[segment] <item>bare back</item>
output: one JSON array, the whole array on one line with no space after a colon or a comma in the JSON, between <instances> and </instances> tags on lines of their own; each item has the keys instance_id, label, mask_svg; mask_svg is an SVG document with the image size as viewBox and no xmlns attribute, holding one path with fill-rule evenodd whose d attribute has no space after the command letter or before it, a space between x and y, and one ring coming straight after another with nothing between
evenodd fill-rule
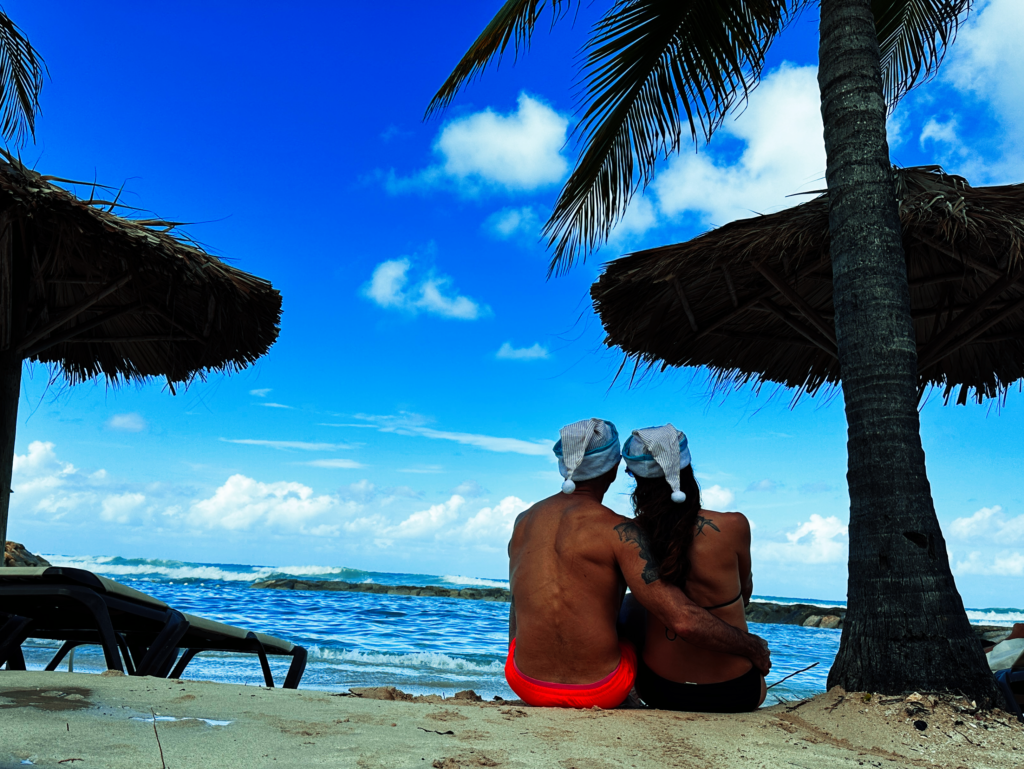
<instances>
[{"instance_id":1,"label":"bare back","mask_svg":"<svg viewBox=\"0 0 1024 769\"><path fill-rule=\"evenodd\" d=\"M700 510L696 531L690 553L691 569L684 591L699 607L725 606L708 609L711 613L732 626L745 631L747 627L744 609L752 590L750 574L750 524L741 513L723 513ZM644 659L654 672L667 679L678 682L711 683L726 681L742 675L751 668L751 661L744 657L693 645L673 635L657 617L649 614Z\"/></svg>"},{"instance_id":2,"label":"bare back","mask_svg":"<svg viewBox=\"0 0 1024 769\"><path fill-rule=\"evenodd\" d=\"M615 555L615 526L625 520L589 496L558 494L536 504L518 518L509 546L513 633L516 640L515 663L526 675L553 683L588 683L600 680L616 669L620 656L616 626L616 618L626 585Z\"/></svg>"}]
</instances>

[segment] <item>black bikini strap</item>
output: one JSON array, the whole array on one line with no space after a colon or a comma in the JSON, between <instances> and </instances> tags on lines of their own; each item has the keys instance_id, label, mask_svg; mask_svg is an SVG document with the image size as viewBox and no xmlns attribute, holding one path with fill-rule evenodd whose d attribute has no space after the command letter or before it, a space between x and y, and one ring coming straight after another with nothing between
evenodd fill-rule
<instances>
[{"instance_id":1,"label":"black bikini strap","mask_svg":"<svg viewBox=\"0 0 1024 769\"><path fill-rule=\"evenodd\" d=\"M714 605L715 606L701 607L708 611L718 609L730 605L736 601L741 599L743 594L741 589L739 594L735 598L720 604Z\"/></svg>"}]
</instances>

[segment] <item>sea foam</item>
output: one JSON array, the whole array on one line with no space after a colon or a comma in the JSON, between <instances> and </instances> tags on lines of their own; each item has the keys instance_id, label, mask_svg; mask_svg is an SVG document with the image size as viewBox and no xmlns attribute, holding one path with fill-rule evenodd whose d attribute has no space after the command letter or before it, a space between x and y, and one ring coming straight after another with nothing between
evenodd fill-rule
<instances>
[{"instance_id":1,"label":"sea foam","mask_svg":"<svg viewBox=\"0 0 1024 769\"><path fill-rule=\"evenodd\" d=\"M504 667L502 662L481 663L447 655L439 652L420 652L400 654L393 654L312 646L308 651L310 659L337 662L345 662L390 668L403 668L416 670L429 669L444 671L502 674Z\"/></svg>"},{"instance_id":2,"label":"sea foam","mask_svg":"<svg viewBox=\"0 0 1024 769\"><path fill-rule=\"evenodd\" d=\"M470 577L455 575L445 575L440 578L443 582L460 585L486 587L495 587L508 588L510 583L506 580L501 580Z\"/></svg>"},{"instance_id":3,"label":"sea foam","mask_svg":"<svg viewBox=\"0 0 1024 769\"><path fill-rule=\"evenodd\" d=\"M278 567L213 565L152 559L127 559L105 556L68 556L48 554L44 556L55 566L88 570L107 576L177 581L209 581L250 582L277 577L322 577L354 581L366 575L364 571L342 567L316 566L290 566Z\"/></svg>"}]
</instances>

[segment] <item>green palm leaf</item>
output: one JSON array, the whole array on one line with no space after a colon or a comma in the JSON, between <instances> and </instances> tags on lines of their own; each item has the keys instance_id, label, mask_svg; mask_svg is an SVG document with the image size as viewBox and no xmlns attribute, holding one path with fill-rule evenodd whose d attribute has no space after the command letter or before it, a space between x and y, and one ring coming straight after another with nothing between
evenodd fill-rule
<instances>
[{"instance_id":1,"label":"green palm leaf","mask_svg":"<svg viewBox=\"0 0 1024 769\"><path fill-rule=\"evenodd\" d=\"M34 137L35 117L39 107L38 99L43 83L43 77L46 70L45 63L16 25L0 10L0 133L7 140L22 141L27 130Z\"/></svg>"},{"instance_id":2,"label":"green palm leaf","mask_svg":"<svg viewBox=\"0 0 1024 769\"><path fill-rule=\"evenodd\" d=\"M584 69L586 110L578 127L584 150L544 229L554 253L550 271L566 271L577 257L599 246L624 212L635 189L650 182L657 158L679 149L685 124L692 139L709 138L732 107L757 85L768 46L806 0L617 0L595 29L587 48Z\"/></svg>"},{"instance_id":3,"label":"green palm leaf","mask_svg":"<svg viewBox=\"0 0 1024 769\"><path fill-rule=\"evenodd\" d=\"M883 85L886 101L891 111L908 91L936 74L948 47L954 40L962 16L970 10L974 0L871 0L881 52Z\"/></svg>"},{"instance_id":4,"label":"green palm leaf","mask_svg":"<svg viewBox=\"0 0 1024 769\"><path fill-rule=\"evenodd\" d=\"M427 115L445 108L466 83L481 72L494 57L500 59L509 43L513 43L516 52L528 45L538 18L547 3L546 0L507 0L470 48L433 98L427 109ZM553 23L560 18L560 10L567 7L573 0L551 0Z\"/></svg>"}]
</instances>

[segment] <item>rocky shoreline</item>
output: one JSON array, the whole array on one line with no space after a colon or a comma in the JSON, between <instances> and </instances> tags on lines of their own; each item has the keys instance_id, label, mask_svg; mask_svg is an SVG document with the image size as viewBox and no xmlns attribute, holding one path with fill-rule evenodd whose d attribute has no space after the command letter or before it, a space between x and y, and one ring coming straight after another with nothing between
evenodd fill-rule
<instances>
[{"instance_id":1,"label":"rocky shoreline","mask_svg":"<svg viewBox=\"0 0 1024 769\"><path fill-rule=\"evenodd\" d=\"M483 587L449 588L441 586L400 586L327 580L273 579L254 583L251 588L262 589L355 592L385 595L456 598L507 603L510 599L510 590L498 587L489 588ZM842 629L845 617L846 607L825 607L807 604L782 604L769 602L753 601L746 608L746 618L748 622L775 624L786 624L825 629ZM1000 640L1010 631L1009 627L983 626L974 626L979 637L991 642Z\"/></svg>"},{"instance_id":2,"label":"rocky shoreline","mask_svg":"<svg viewBox=\"0 0 1024 769\"><path fill-rule=\"evenodd\" d=\"M480 600L508 603L510 599L510 593L507 589L498 587L490 588L481 587L449 588L438 586L397 586L372 583L352 583L343 581L325 580L273 579L253 583L251 587L255 589L299 590L347 592L409 596L456 598Z\"/></svg>"},{"instance_id":3,"label":"rocky shoreline","mask_svg":"<svg viewBox=\"0 0 1024 769\"><path fill-rule=\"evenodd\" d=\"M51 565L47 560L28 551L22 544L11 541L6 541L4 551L4 567L47 567Z\"/></svg>"}]
</instances>

